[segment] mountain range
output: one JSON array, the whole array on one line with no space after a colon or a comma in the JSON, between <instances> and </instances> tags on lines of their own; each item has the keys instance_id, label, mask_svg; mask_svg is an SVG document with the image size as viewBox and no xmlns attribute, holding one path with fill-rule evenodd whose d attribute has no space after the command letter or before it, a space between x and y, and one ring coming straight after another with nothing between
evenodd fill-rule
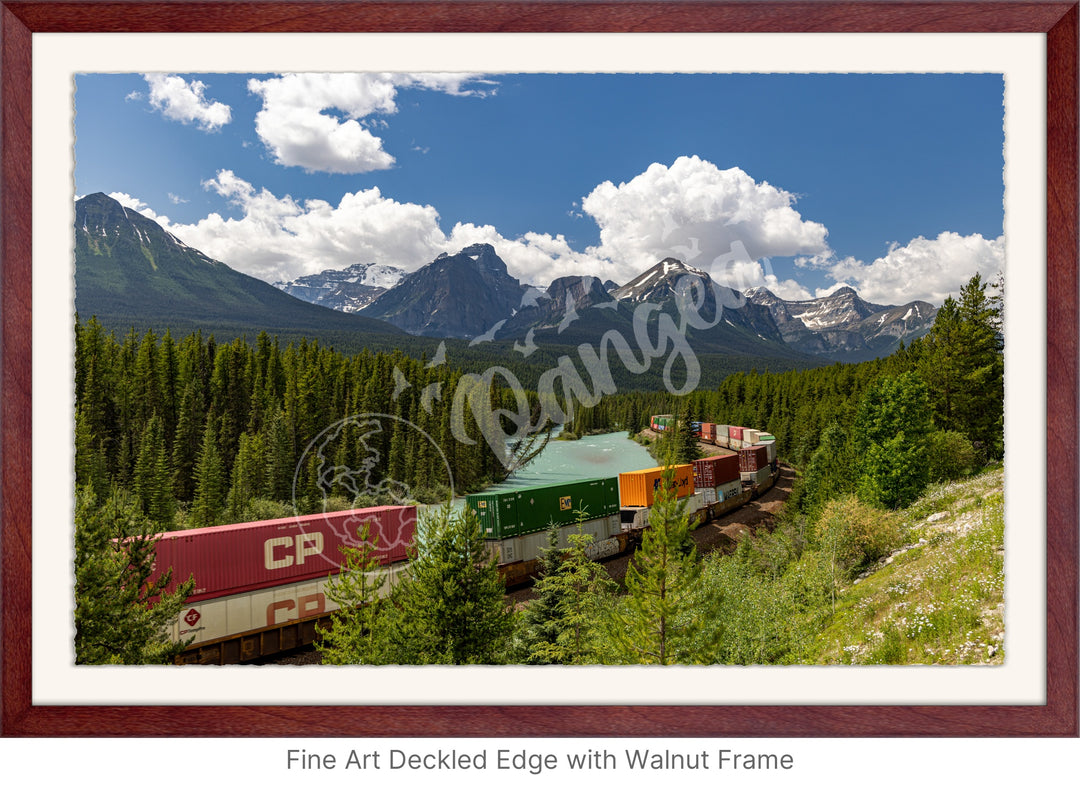
<instances>
[{"instance_id":1,"label":"mountain range","mask_svg":"<svg viewBox=\"0 0 1080 792\"><path fill-rule=\"evenodd\" d=\"M701 354L745 358L758 358L772 365L815 365L823 359L853 361L875 358L928 331L937 309L921 301L893 307L868 303L847 287L815 300L786 301L760 286L742 292L714 283L707 273L668 257L621 286L589 276L562 276L542 290L514 279L492 245L478 243L453 254L444 253L412 273L377 263L359 264L271 285L243 274L186 245L156 223L99 192L76 201L75 226L76 310L84 319L95 314L102 323L123 331L132 326L256 334L260 330L335 339L382 348L426 349L420 339L460 339L462 349L489 342L527 356L541 347L551 353L596 341L611 329L633 343L635 312L642 304L655 305L676 318L677 297L695 280L710 287L698 292L697 314L708 320L719 317L711 327L686 331L694 351ZM650 337L656 338L657 310L649 313Z\"/></svg>"},{"instance_id":2,"label":"mountain range","mask_svg":"<svg viewBox=\"0 0 1080 792\"><path fill-rule=\"evenodd\" d=\"M75 203L75 309L83 320L95 315L103 325L124 331L130 327L172 328L174 332L195 329L254 329L349 333L384 336L402 336L402 331L388 323L323 307L295 298L263 281L241 273L183 243L152 220L99 192L82 198Z\"/></svg>"},{"instance_id":3,"label":"mountain range","mask_svg":"<svg viewBox=\"0 0 1080 792\"><path fill-rule=\"evenodd\" d=\"M768 310L785 343L796 350L841 361L860 361L886 355L896 350L902 340L906 343L927 333L933 325L938 310L928 302L915 301L899 306L878 305L863 301L852 288L844 286L825 296L810 300L790 301L783 300L764 287L754 287L744 292L747 300Z\"/></svg>"},{"instance_id":4,"label":"mountain range","mask_svg":"<svg viewBox=\"0 0 1080 792\"><path fill-rule=\"evenodd\" d=\"M469 340L474 343L501 338L529 344L575 344L594 341L610 328L631 334L634 310L641 303L657 304L672 314L684 277L710 286L702 291L698 313L707 319L723 312L715 327L687 332L696 350L820 358L852 362L887 355L900 345L928 332L937 313L933 305L918 300L901 306L878 305L863 300L849 286L812 300L788 301L759 286L742 292L714 283L708 273L667 257L622 286L590 276L559 277L543 290L523 284L512 276L492 245L475 244L452 256L445 253L402 279L360 310L361 315L384 320L411 334Z\"/></svg>"}]
</instances>

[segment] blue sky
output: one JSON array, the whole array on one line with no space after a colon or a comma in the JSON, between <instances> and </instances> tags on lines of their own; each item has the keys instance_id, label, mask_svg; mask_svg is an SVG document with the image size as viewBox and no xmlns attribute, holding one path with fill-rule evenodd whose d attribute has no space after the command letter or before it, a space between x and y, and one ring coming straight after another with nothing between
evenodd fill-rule
<instances>
[{"instance_id":1,"label":"blue sky","mask_svg":"<svg viewBox=\"0 0 1080 792\"><path fill-rule=\"evenodd\" d=\"M273 281L370 260L414 270L439 253L489 241L522 281L543 285L563 274L595 274L623 283L668 254L679 257L737 288L764 284L787 298L806 298L846 283L874 302L939 301L977 271L989 276L1003 268L1003 83L1000 75L606 75L570 74L410 75L86 74L76 76L76 195L104 191L153 217L184 241L244 272Z\"/></svg>"}]
</instances>

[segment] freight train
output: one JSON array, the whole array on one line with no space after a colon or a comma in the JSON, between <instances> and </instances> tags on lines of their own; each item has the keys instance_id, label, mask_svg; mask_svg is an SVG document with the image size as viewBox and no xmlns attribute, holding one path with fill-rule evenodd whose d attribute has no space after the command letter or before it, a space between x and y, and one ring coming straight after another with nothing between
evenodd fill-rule
<instances>
[{"instance_id":1,"label":"freight train","mask_svg":"<svg viewBox=\"0 0 1080 792\"><path fill-rule=\"evenodd\" d=\"M379 507L164 533L156 541L156 568L172 570L176 584L194 576L196 586L169 632L172 640L192 639L177 663L226 664L247 661L310 644L316 639L316 625L326 624L337 605L327 595L327 580L344 566L343 546L357 546L357 530L366 522L375 541L375 552L386 574L384 590L388 592L406 568L416 529L416 505ZM594 537L587 551L594 560L611 557L635 548L648 524L655 494L662 484L665 468L655 467L608 477L466 495L466 506L477 512L489 550L508 588L527 582L534 576L540 551L548 544L549 526L558 526L561 546L567 546L569 535L583 533ZM673 468L673 485L691 517L704 523L736 510L771 487L779 473L774 438L755 430L704 423L698 429L701 440L730 451ZM650 425L659 432L661 416L653 416Z\"/></svg>"}]
</instances>

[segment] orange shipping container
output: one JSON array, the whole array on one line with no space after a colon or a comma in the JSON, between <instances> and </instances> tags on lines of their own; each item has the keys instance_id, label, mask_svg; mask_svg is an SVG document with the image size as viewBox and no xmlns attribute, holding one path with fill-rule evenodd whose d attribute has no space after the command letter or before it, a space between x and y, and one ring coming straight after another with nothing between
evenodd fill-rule
<instances>
[{"instance_id":1,"label":"orange shipping container","mask_svg":"<svg viewBox=\"0 0 1080 792\"><path fill-rule=\"evenodd\" d=\"M663 484L664 467L656 467L619 474L620 503L623 508L636 508L649 507L653 505L655 493ZM690 496L695 492L693 464L673 465L676 494L679 498Z\"/></svg>"}]
</instances>

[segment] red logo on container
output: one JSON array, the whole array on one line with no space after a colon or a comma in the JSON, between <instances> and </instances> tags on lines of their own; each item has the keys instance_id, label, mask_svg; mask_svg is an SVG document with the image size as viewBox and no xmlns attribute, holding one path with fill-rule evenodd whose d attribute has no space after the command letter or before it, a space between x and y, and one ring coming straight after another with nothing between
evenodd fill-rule
<instances>
[{"instance_id":1,"label":"red logo on container","mask_svg":"<svg viewBox=\"0 0 1080 792\"><path fill-rule=\"evenodd\" d=\"M201 618L201 614L197 610L193 608L184 616L184 620L188 625L193 627Z\"/></svg>"}]
</instances>

